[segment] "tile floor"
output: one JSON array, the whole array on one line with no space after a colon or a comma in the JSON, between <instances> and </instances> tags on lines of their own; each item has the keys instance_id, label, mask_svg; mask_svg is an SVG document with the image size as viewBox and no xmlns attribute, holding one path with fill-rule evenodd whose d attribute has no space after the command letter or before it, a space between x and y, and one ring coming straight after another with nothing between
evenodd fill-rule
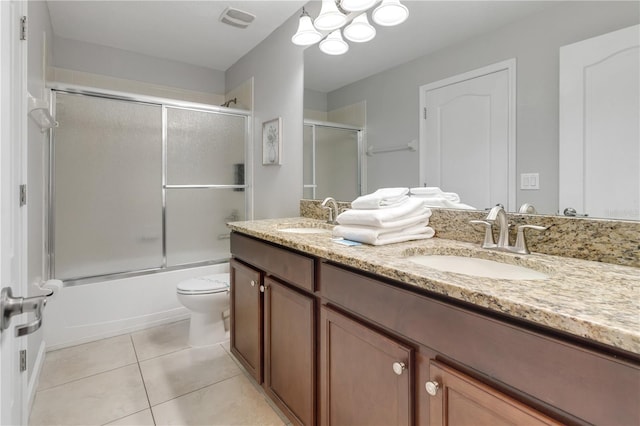
<instances>
[{"instance_id":1,"label":"tile floor","mask_svg":"<svg viewBox=\"0 0 640 426\"><path fill-rule=\"evenodd\" d=\"M181 321L162 326L47 353L30 418L30 425L263 425L287 425L287 419L266 400L260 387L249 380L246 373L230 354L228 342L204 348L191 348L187 345L188 321Z\"/></svg>"}]
</instances>

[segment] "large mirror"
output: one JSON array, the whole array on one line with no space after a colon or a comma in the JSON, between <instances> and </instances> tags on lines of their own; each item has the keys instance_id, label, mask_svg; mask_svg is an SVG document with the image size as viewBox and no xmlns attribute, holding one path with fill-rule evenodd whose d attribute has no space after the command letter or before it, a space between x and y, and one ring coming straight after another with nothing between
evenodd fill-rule
<instances>
[{"instance_id":1,"label":"large mirror","mask_svg":"<svg viewBox=\"0 0 640 426\"><path fill-rule=\"evenodd\" d=\"M377 36L368 43L350 43L350 50L340 57L323 54L316 44L305 49L305 120L338 122L362 128L363 147L352 167L357 168L362 192L370 192L381 187L409 186L442 186L425 178L423 154L431 152L421 145L424 115L421 88L462 76L462 80L471 72L512 62L508 86L512 92L513 121L506 126L512 140L505 157L498 161L486 156L487 149L457 147L460 161L454 158L446 164L459 164L454 173L451 166L446 170L476 185L486 177L475 169L476 165L488 166L490 170L508 170L496 178L505 182L506 197L497 200L513 211L525 203L533 205L539 214L562 214L565 208L574 207L578 215L585 213L592 217L640 220L640 136L631 129L631 143L610 147L619 154L600 162L598 176L590 180L588 170L566 171L561 164L574 152L561 154L560 142L562 105L560 81L561 53L565 46L636 25L640 22L640 2L608 1L556 1L552 2L524 1L403 1L410 11L409 20L396 27L377 27ZM577 200L575 205L561 205L561 179L571 180L565 176L581 175L575 180L591 182L613 174L621 175L630 187L617 197L630 201L624 207L595 210ZM627 49L626 63L638 62L638 47ZM468 132L482 133L471 126L475 116L469 114L457 127L470 126ZM638 90L639 76L625 83L629 92ZM311 2L307 8L313 18L318 14L320 2ZM496 198L478 201L474 207L485 210ZM334 164L315 162L316 173L325 168L331 169ZM594 111L583 115L587 127L594 119ZM635 99L624 111L640 111ZM621 192L620 187L605 187L602 191ZM606 81L616 81L615 74L605 74ZM464 194L467 189L460 187L452 191Z\"/></svg>"}]
</instances>

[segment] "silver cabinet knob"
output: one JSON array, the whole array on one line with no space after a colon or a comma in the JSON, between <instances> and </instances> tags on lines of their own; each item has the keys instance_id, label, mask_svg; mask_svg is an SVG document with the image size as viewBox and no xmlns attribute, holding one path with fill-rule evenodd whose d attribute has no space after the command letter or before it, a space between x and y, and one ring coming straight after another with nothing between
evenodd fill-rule
<instances>
[{"instance_id":1,"label":"silver cabinet knob","mask_svg":"<svg viewBox=\"0 0 640 426\"><path fill-rule=\"evenodd\" d=\"M438 382L434 381L427 381L425 384L425 388L428 394L432 396L436 396L440 386Z\"/></svg>"},{"instance_id":2,"label":"silver cabinet knob","mask_svg":"<svg viewBox=\"0 0 640 426\"><path fill-rule=\"evenodd\" d=\"M267 288L268 287L263 286L265 285L260 285L259 290L260 288L260 292L264 293Z\"/></svg>"},{"instance_id":3,"label":"silver cabinet knob","mask_svg":"<svg viewBox=\"0 0 640 426\"><path fill-rule=\"evenodd\" d=\"M392 366L394 373L398 375L402 375L402 373L406 370L406 366L405 363L401 362L394 362Z\"/></svg>"},{"instance_id":4,"label":"silver cabinet knob","mask_svg":"<svg viewBox=\"0 0 640 426\"><path fill-rule=\"evenodd\" d=\"M254 280L250 280L252 281L250 283L252 287L255 287L256 283Z\"/></svg>"}]
</instances>

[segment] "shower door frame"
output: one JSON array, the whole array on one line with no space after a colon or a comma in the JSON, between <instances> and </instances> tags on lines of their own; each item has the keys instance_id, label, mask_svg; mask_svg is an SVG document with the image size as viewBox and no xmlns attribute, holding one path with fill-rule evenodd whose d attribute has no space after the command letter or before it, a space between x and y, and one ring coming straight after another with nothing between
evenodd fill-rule
<instances>
[{"instance_id":1,"label":"shower door frame","mask_svg":"<svg viewBox=\"0 0 640 426\"><path fill-rule=\"evenodd\" d=\"M56 117L56 97L59 93L115 100L161 107L161 141L162 147L161 171L162 263L159 267L66 279L64 281L65 286L71 286L157 273L228 262L220 259L167 266L167 243L166 238L167 230L166 199L167 189L243 189L245 193L244 217L247 221L253 218L252 174L252 111L158 97L148 96L60 83L51 83L46 86L51 90L50 107L53 116ZM168 131L167 112L169 108L244 117L245 121L244 144L245 184L179 185L167 185L167 153ZM47 216L45 221L47 238L46 247L46 272L49 279L55 278L55 193L54 189L55 177L55 157L54 153L55 131L51 131L49 136L48 157L48 181L46 186L47 208Z\"/></svg>"},{"instance_id":2,"label":"shower door frame","mask_svg":"<svg viewBox=\"0 0 640 426\"><path fill-rule=\"evenodd\" d=\"M305 119L302 126L311 126L312 141L311 145L313 150L312 155L312 184L306 184L303 182L303 189L308 188L312 188L312 199L316 199L316 191L317 187L316 180L316 127L329 128L343 130L352 130L357 132L357 165L358 169L357 178L357 187L360 195L366 193L365 177L366 172L365 151L365 128L339 123ZM343 201L351 201L349 200L340 200Z\"/></svg>"}]
</instances>

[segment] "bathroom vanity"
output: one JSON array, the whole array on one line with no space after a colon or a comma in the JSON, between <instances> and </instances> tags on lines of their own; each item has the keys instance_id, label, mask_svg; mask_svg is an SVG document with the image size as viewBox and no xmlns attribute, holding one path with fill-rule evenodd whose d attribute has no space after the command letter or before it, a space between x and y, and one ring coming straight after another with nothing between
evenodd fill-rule
<instances>
[{"instance_id":1,"label":"bathroom vanity","mask_svg":"<svg viewBox=\"0 0 640 426\"><path fill-rule=\"evenodd\" d=\"M321 221L298 218L231 223L231 324L231 351L294 424L438 425L443 424L586 424L627 425L640 423L640 333L638 297L640 272L637 268L538 254L524 256L483 251L475 244L437 238L378 247L366 246L346 247L331 241L331 233ZM494 260L535 269L549 275L545 280L517 280L491 279L434 270L410 261L419 254L455 254Z\"/></svg>"}]
</instances>

